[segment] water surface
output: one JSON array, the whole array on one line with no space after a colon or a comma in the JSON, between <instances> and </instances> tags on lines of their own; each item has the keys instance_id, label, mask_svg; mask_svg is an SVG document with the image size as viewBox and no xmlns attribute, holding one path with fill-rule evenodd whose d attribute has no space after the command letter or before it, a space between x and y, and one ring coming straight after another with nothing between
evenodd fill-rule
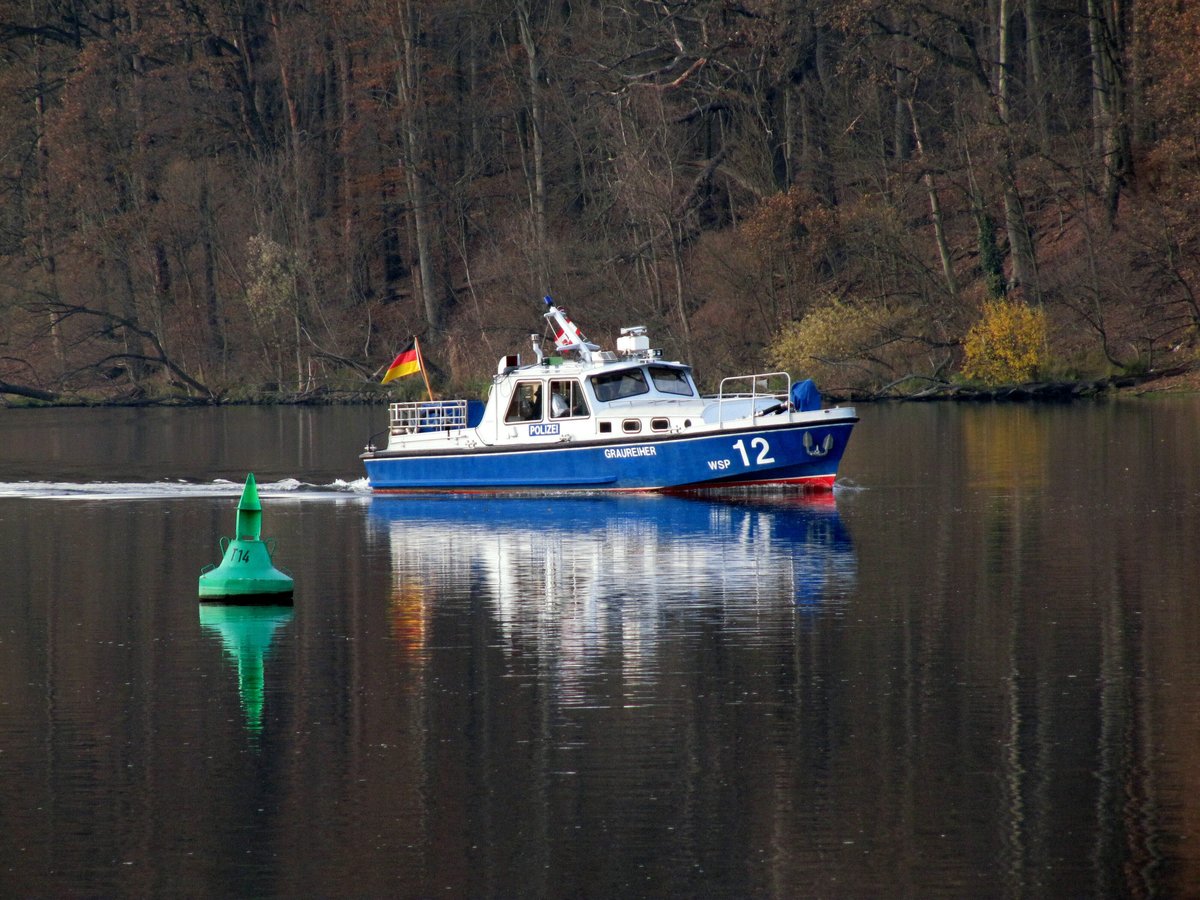
<instances>
[{"instance_id":1,"label":"water surface","mask_svg":"<svg viewBox=\"0 0 1200 900\"><path fill-rule=\"evenodd\" d=\"M819 503L783 496L720 501L662 497L374 498L364 491L357 456L381 409L0 410L0 824L0 889L7 895L371 896L1180 896L1200 881L1200 792L1192 760L1200 739L1199 641L1200 400L1174 399L1057 406L884 406L864 408L834 496ZM256 473L277 561L297 578L294 608L233 609L198 605L195 579L230 529L245 472Z\"/></svg>"}]
</instances>

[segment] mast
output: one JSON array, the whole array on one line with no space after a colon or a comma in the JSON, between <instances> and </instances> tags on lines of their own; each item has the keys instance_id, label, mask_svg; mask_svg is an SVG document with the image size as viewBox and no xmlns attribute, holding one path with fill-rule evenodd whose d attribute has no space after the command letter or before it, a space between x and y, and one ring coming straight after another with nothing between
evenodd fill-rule
<instances>
[{"instance_id":1,"label":"mast","mask_svg":"<svg viewBox=\"0 0 1200 900\"><path fill-rule=\"evenodd\" d=\"M545 317L554 326L555 340L555 345L558 350L564 352L574 350L578 351L582 360L589 363L593 361L592 353L600 350L598 345L588 342L586 338L576 325L570 320L565 311L556 307L550 296L545 296L544 301L548 308Z\"/></svg>"}]
</instances>

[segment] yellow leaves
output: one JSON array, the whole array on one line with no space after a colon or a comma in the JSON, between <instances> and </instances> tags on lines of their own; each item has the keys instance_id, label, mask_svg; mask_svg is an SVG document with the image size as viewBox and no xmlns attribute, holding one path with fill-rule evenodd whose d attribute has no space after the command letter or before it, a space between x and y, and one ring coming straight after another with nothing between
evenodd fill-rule
<instances>
[{"instance_id":1,"label":"yellow leaves","mask_svg":"<svg viewBox=\"0 0 1200 900\"><path fill-rule=\"evenodd\" d=\"M1025 382L1033 379L1045 360L1047 325L1044 311L1019 302L999 300L984 304L983 316L969 331L964 342L965 357L962 371L964 375L990 385Z\"/></svg>"},{"instance_id":2,"label":"yellow leaves","mask_svg":"<svg viewBox=\"0 0 1200 900\"><path fill-rule=\"evenodd\" d=\"M844 368L877 341L879 326L864 308L831 298L827 303L812 310L800 320L786 324L767 350L773 366L814 379L819 383L828 383L840 374L842 383L847 378Z\"/></svg>"}]
</instances>

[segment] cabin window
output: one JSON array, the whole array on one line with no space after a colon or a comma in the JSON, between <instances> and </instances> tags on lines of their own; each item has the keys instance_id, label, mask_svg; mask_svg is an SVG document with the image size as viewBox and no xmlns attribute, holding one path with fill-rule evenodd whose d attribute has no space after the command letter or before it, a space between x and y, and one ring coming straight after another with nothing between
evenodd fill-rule
<instances>
[{"instance_id":1,"label":"cabin window","mask_svg":"<svg viewBox=\"0 0 1200 900\"><path fill-rule=\"evenodd\" d=\"M651 420L651 430L658 432L669 430L670 424L668 418L655 418Z\"/></svg>"},{"instance_id":2,"label":"cabin window","mask_svg":"<svg viewBox=\"0 0 1200 900\"><path fill-rule=\"evenodd\" d=\"M505 423L516 423L542 420L542 384L539 380L534 382L519 382L515 389L509 406L505 416Z\"/></svg>"},{"instance_id":3,"label":"cabin window","mask_svg":"<svg viewBox=\"0 0 1200 900\"><path fill-rule=\"evenodd\" d=\"M693 396L694 392L684 370L660 366L650 366L648 369L655 388L662 393L674 394L686 396Z\"/></svg>"},{"instance_id":4,"label":"cabin window","mask_svg":"<svg viewBox=\"0 0 1200 900\"><path fill-rule=\"evenodd\" d=\"M608 421L600 421L598 427L600 433L612 433L612 422Z\"/></svg>"},{"instance_id":5,"label":"cabin window","mask_svg":"<svg viewBox=\"0 0 1200 900\"><path fill-rule=\"evenodd\" d=\"M610 373L592 375L590 379L597 401L606 402L621 399L649 392L645 377L640 368L632 368Z\"/></svg>"},{"instance_id":6,"label":"cabin window","mask_svg":"<svg viewBox=\"0 0 1200 900\"><path fill-rule=\"evenodd\" d=\"M549 381L550 399L550 418L555 419L581 417L587 416L589 411L584 395L581 383L573 379L568 380L553 380Z\"/></svg>"},{"instance_id":7,"label":"cabin window","mask_svg":"<svg viewBox=\"0 0 1200 900\"><path fill-rule=\"evenodd\" d=\"M624 419L622 425L624 433L638 433L641 429L641 422L637 419Z\"/></svg>"}]
</instances>

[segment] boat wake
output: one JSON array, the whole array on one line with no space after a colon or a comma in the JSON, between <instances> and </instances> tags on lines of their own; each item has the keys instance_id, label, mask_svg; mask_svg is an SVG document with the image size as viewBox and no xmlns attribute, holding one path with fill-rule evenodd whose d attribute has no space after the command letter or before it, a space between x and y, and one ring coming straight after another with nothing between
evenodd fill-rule
<instances>
[{"instance_id":1,"label":"boat wake","mask_svg":"<svg viewBox=\"0 0 1200 900\"><path fill-rule=\"evenodd\" d=\"M215 478L212 482L162 481L150 482L18 482L0 483L0 498L115 500L239 497L243 489L244 483ZM368 480L364 478L348 481L337 479L327 484L306 483L294 478L286 478L276 482L258 484L259 496L281 499L307 500L312 499L349 499L369 496L371 492Z\"/></svg>"}]
</instances>

